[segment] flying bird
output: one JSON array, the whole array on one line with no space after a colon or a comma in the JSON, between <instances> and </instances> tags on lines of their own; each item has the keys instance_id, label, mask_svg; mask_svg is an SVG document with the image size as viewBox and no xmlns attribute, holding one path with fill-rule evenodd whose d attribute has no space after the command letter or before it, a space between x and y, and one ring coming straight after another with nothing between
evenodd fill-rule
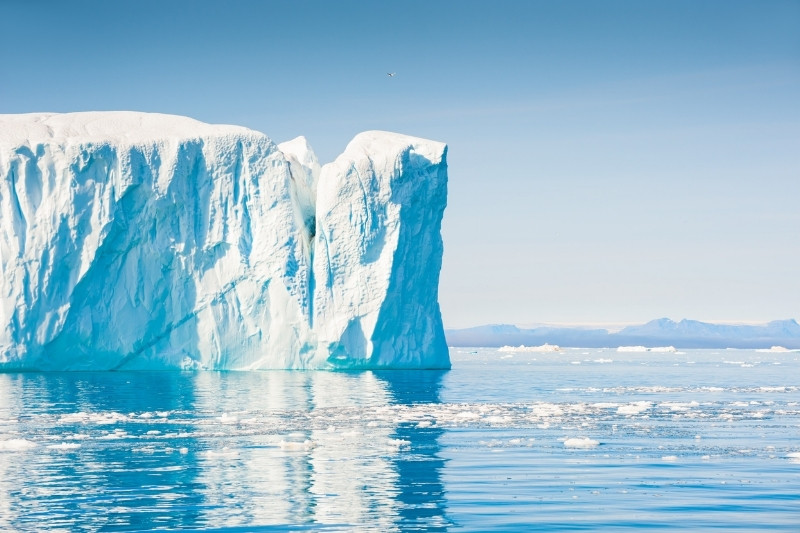
<instances>
[{"instance_id":1,"label":"flying bird","mask_svg":"<svg viewBox=\"0 0 800 533\"><path fill-rule=\"evenodd\" d=\"M386 74L390 77L394 77L396 74L396 72L390 72L392 73L388 73Z\"/></svg>"}]
</instances>

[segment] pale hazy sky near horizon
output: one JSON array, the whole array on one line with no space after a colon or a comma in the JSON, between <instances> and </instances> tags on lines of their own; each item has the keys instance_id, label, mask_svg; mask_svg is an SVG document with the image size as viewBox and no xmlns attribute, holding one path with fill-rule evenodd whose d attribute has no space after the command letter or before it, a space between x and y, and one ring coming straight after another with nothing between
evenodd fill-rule
<instances>
[{"instance_id":1,"label":"pale hazy sky near horizon","mask_svg":"<svg viewBox=\"0 0 800 533\"><path fill-rule=\"evenodd\" d=\"M642 322L659 317L751 322L800 317L800 0L504 1L302 2L278 1L94 1L0 0L0 113L136 110L186 115L207 122L243 125L266 133L277 142L305 134L323 162L332 160L358 131L387 129L449 143L449 200L443 225L445 252L439 295L446 327L494 323L601 323Z\"/></svg>"}]
</instances>

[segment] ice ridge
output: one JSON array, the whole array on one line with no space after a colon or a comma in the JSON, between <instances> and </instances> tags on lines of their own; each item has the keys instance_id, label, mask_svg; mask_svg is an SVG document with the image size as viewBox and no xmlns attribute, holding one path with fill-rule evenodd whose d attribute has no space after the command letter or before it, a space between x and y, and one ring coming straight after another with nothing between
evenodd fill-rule
<instances>
[{"instance_id":1,"label":"ice ridge","mask_svg":"<svg viewBox=\"0 0 800 533\"><path fill-rule=\"evenodd\" d=\"M263 133L236 126L209 125L183 117L135 112L93 112L89 113L0 115L0 370L106 370L191 368L236 369L447 368L449 364L437 295L442 252L441 221L446 202L446 144L385 132L359 134L334 162L321 166L304 137L276 145Z\"/></svg>"}]
</instances>

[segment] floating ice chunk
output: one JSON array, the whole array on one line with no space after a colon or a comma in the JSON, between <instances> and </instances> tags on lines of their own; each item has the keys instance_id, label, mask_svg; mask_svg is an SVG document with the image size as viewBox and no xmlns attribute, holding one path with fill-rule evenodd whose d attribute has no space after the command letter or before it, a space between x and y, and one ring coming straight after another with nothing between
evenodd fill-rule
<instances>
[{"instance_id":1,"label":"floating ice chunk","mask_svg":"<svg viewBox=\"0 0 800 533\"><path fill-rule=\"evenodd\" d=\"M577 437L575 438L570 438L566 439L563 443L566 448L581 449L588 449L593 448L599 445L599 441L586 437Z\"/></svg>"},{"instance_id":2,"label":"floating ice chunk","mask_svg":"<svg viewBox=\"0 0 800 533\"><path fill-rule=\"evenodd\" d=\"M311 449L315 447L314 442L309 439L307 439L301 442L281 440L279 443L279 447L283 450L288 451L306 451Z\"/></svg>"},{"instance_id":3,"label":"floating ice chunk","mask_svg":"<svg viewBox=\"0 0 800 533\"><path fill-rule=\"evenodd\" d=\"M401 439L389 439L388 444L389 447L395 449L407 449L411 447L411 442L407 440Z\"/></svg>"},{"instance_id":4,"label":"floating ice chunk","mask_svg":"<svg viewBox=\"0 0 800 533\"><path fill-rule=\"evenodd\" d=\"M218 421L223 424L235 424L239 421L237 417L232 415L230 415L226 412L224 412L221 416L217 418Z\"/></svg>"},{"instance_id":5,"label":"floating ice chunk","mask_svg":"<svg viewBox=\"0 0 800 533\"><path fill-rule=\"evenodd\" d=\"M800 452L791 452L786 455L786 456L791 462L800 464Z\"/></svg>"},{"instance_id":6,"label":"floating ice chunk","mask_svg":"<svg viewBox=\"0 0 800 533\"><path fill-rule=\"evenodd\" d=\"M636 415L641 413L651 408L652 407L652 403L648 401L639 401L626 405L620 406L617 410L617 414L624 415Z\"/></svg>"},{"instance_id":7,"label":"floating ice chunk","mask_svg":"<svg viewBox=\"0 0 800 533\"><path fill-rule=\"evenodd\" d=\"M123 439L128 437L128 433L125 431L120 429L116 429L112 432L110 432L96 438L99 440L118 440Z\"/></svg>"},{"instance_id":8,"label":"floating ice chunk","mask_svg":"<svg viewBox=\"0 0 800 533\"><path fill-rule=\"evenodd\" d=\"M71 443L63 442L59 444L55 444L47 446L48 449L60 450L61 451L66 451L78 449L81 447L81 443Z\"/></svg>"},{"instance_id":9,"label":"floating ice chunk","mask_svg":"<svg viewBox=\"0 0 800 533\"><path fill-rule=\"evenodd\" d=\"M657 406L661 408L668 409L674 412L684 412L699 406L699 403L696 401L692 401L688 402L663 402Z\"/></svg>"},{"instance_id":10,"label":"floating ice chunk","mask_svg":"<svg viewBox=\"0 0 800 533\"><path fill-rule=\"evenodd\" d=\"M591 405L591 406L597 409L607 409L616 408L620 407L618 403L610 402L598 402Z\"/></svg>"},{"instance_id":11,"label":"floating ice chunk","mask_svg":"<svg viewBox=\"0 0 800 533\"><path fill-rule=\"evenodd\" d=\"M617 352L663 352L674 353L677 351L675 347L671 346L655 347L648 347L642 346L636 345L638 346L621 346L617 348Z\"/></svg>"},{"instance_id":12,"label":"floating ice chunk","mask_svg":"<svg viewBox=\"0 0 800 533\"><path fill-rule=\"evenodd\" d=\"M539 346L529 346L521 345L516 347L507 345L502 347L497 350L500 352L559 352L563 350L558 346L546 343Z\"/></svg>"},{"instance_id":13,"label":"floating ice chunk","mask_svg":"<svg viewBox=\"0 0 800 533\"><path fill-rule=\"evenodd\" d=\"M556 404L548 403L538 403L531 406L531 416L539 418L553 417L562 416L564 412L563 411L562 407Z\"/></svg>"},{"instance_id":14,"label":"floating ice chunk","mask_svg":"<svg viewBox=\"0 0 800 533\"><path fill-rule=\"evenodd\" d=\"M218 450L207 450L203 453L206 457L213 458L233 458L239 455L238 451L226 446Z\"/></svg>"},{"instance_id":15,"label":"floating ice chunk","mask_svg":"<svg viewBox=\"0 0 800 533\"><path fill-rule=\"evenodd\" d=\"M22 451L31 449L36 447L38 445L36 443L26 439L12 439L0 441L0 452L6 451L10 452L17 451Z\"/></svg>"}]
</instances>

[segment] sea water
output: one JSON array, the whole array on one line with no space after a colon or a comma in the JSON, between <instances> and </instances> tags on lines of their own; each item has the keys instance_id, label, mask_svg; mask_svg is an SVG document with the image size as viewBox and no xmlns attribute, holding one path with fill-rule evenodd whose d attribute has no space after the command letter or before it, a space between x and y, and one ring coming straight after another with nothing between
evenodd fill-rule
<instances>
[{"instance_id":1,"label":"sea water","mask_svg":"<svg viewBox=\"0 0 800 533\"><path fill-rule=\"evenodd\" d=\"M570 349L550 353L502 352L495 349L452 349L452 371L320 372L210 372L22 373L0 374L0 531L214 530L219 531L321 530L326 531L520 531L524 530L799 531L800 525L800 353L738 350L689 350L673 353Z\"/></svg>"}]
</instances>

